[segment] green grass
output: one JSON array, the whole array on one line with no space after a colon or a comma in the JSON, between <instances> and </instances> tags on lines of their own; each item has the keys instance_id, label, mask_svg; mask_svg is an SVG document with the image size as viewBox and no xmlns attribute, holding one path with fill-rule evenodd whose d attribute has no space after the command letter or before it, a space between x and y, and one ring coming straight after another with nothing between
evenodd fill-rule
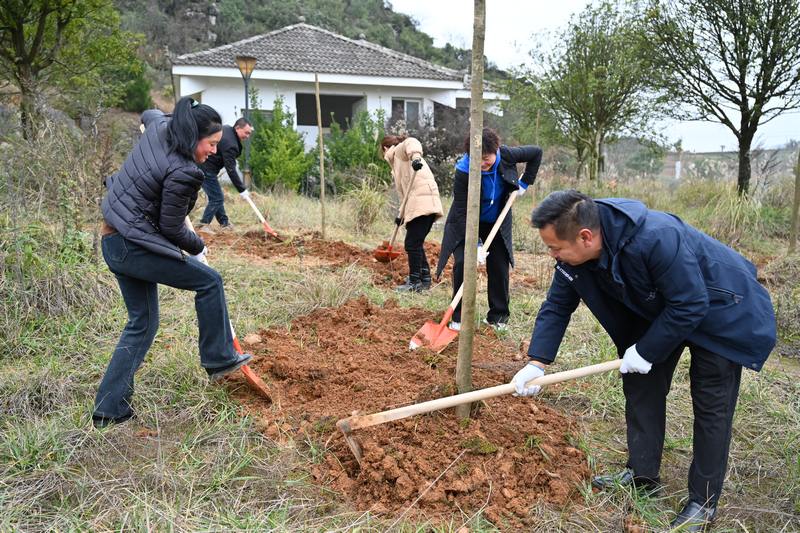
<instances>
[{"instance_id":1,"label":"green grass","mask_svg":"<svg viewBox=\"0 0 800 533\"><path fill-rule=\"evenodd\" d=\"M196 319L191 294L161 287L161 329L144 364L136 376L136 421L99 432L91 428L90 417L94 392L127 315L115 289L108 301L86 296L87 311L21 323L19 337L1 346L0 368L0 531L18 530L301 531L417 531L455 532L465 525L474 533L509 528L489 523L482 514L455 511L450 521L434 524L395 517L381 518L351 509L343 499L309 480L309 469L323 458L324 446L312 440L273 442L263 435L256 420L245 417L225 390L209 385L198 361ZM773 356L760 374L744 371L727 477L716 531L800 530L800 369L795 361ZM451 299L449 283L423 294L400 295L372 286L369 271L353 266L337 269L258 262L212 250L210 261L224 276L230 313L240 336L264 328L285 327L294 317L362 295L379 304L394 297L404 306L418 306L440 314ZM619 531L626 515L649 530L664 528L686 495L685 480L691 456L691 413L687 353L679 365L672 388L662 474L667 490L662 498L649 498L627 490L595 494L586 482L577 501L562 509L544 503L531 509L535 531ZM614 471L624 466L626 456L624 400L618 375L611 372L543 391L542 399L581 421L569 441L587 453L592 472ZM553 372L616 358L616 349L583 305L574 316ZM319 203L303 197L256 195L275 229L289 235L320 228ZM393 209L388 207L366 234L356 234L349 205L333 200L326 207L328 237L371 248L392 232ZM522 289L512 294L512 319L505 339L512 347L528 341L536 313L545 295L544 289ZM544 252L535 234L527 225L531 207L547 190L543 183L536 198L527 195L514 210L515 244L521 255ZM239 231L258 228L248 206L229 196L228 210ZM646 194L658 207L679 210L669 189L653 187ZM687 220L701 212L706 202L686 203ZM477 295L477 318L486 314L485 291ZM601 183L594 192L634 196L634 190L607 191ZM114 288L113 276L101 271L100 281ZM431 239L441 239L441 224L435 225ZM536 454L537 443L534 437L525 443Z\"/></svg>"}]
</instances>

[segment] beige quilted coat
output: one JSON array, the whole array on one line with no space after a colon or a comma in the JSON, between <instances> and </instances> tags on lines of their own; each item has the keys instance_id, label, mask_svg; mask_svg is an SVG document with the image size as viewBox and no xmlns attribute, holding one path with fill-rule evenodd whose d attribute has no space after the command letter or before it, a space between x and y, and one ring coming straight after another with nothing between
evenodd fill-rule
<instances>
[{"instance_id":1,"label":"beige quilted coat","mask_svg":"<svg viewBox=\"0 0 800 533\"><path fill-rule=\"evenodd\" d=\"M424 166L417 173L412 186L412 177L414 173L410 162L416 158L422 158L423 153L421 144L417 139L409 137L405 141L386 150L384 157L391 167L395 185L401 202L411 185L412 189L410 193L403 218L407 222L417 217L431 214L435 214L437 219L443 216L443 210L437 185L430 168L423 160Z\"/></svg>"}]
</instances>

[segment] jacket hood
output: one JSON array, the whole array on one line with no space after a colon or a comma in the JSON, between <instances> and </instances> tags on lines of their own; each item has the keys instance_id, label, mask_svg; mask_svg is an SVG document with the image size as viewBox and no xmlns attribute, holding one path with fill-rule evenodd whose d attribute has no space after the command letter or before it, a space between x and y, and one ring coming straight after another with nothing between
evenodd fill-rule
<instances>
[{"instance_id":1,"label":"jacket hood","mask_svg":"<svg viewBox=\"0 0 800 533\"><path fill-rule=\"evenodd\" d=\"M600 207L599 211L603 235L603 241L612 253L616 254L639 229L645 221L648 211L647 207L641 201L621 198L607 198L595 200Z\"/></svg>"},{"instance_id":2,"label":"jacket hood","mask_svg":"<svg viewBox=\"0 0 800 533\"><path fill-rule=\"evenodd\" d=\"M470 158L468 154L464 154L461 159L458 160L455 166L456 170L463 171L461 172L469 173ZM496 171L501 161L501 156L499 148L496 155L496 160L492 167L487 171L481 171L482 175L492 174Z\"/></svg>"}]
</instances>

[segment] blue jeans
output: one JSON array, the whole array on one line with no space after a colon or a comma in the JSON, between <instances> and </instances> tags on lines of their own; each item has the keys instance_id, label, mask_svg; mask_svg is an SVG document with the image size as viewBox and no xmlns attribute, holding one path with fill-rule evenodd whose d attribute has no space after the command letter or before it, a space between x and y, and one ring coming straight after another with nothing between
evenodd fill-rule
<instances>
[{"instance_id":1,"label":"blue jeans","mask_svg":"<svg viewBox=\"0 0 800 533\"><path fill-rule=\"evenodd\" d=\"M221 276L213 269L192 258L184 260L171 258L154 253L126 239L119 232L102 238L103 256L109 268L116 276L128 313L128 320L98 389L95 401L94 417L119 418L132 414L131 401L134 388L134 375L152 344L159 325L159 316L157 283L177 288L196 292L195 303L199 328L199 348L201 365L206 368L220 368L237 361L231 332Z\"/></svg>"},{"instance_id":2,"label":"blue jeans","mask_svg":"<svg viewBox=\"0 0 800 533\"><path fill-rule=\"evenodd\" d=\"M229 224L229 220L224 207L224 197L222 189L217 176L209 173L205 173L205 177L202 184L202 187L208 198L208 203L201 218L200 222L204 224L209 224L215 217L221 226L225 226Z\"/></svg>"}]
</instances>

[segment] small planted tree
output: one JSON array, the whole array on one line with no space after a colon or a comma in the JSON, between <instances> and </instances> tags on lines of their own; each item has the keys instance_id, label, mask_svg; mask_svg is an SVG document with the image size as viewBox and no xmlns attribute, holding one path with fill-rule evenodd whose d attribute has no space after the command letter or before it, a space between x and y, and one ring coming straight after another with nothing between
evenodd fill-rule
<instances>
[{"instance_id":1,"label":"small planted tree","mask_svg":"<svg viewBox=\"0 0 800 533\"><path fill-rule=\"evenodd\" d=\"M258 113L253 113L251 117L254 129L251 139L251 149L249 162L255 187L272 189L278 185L297 191L302 180L308 173L314 162L313 158L306 153L302 136L294 128L294 117L284 106L283 99L280 95L274 100L271 120Z\"/></svg>"}]
</instances>

